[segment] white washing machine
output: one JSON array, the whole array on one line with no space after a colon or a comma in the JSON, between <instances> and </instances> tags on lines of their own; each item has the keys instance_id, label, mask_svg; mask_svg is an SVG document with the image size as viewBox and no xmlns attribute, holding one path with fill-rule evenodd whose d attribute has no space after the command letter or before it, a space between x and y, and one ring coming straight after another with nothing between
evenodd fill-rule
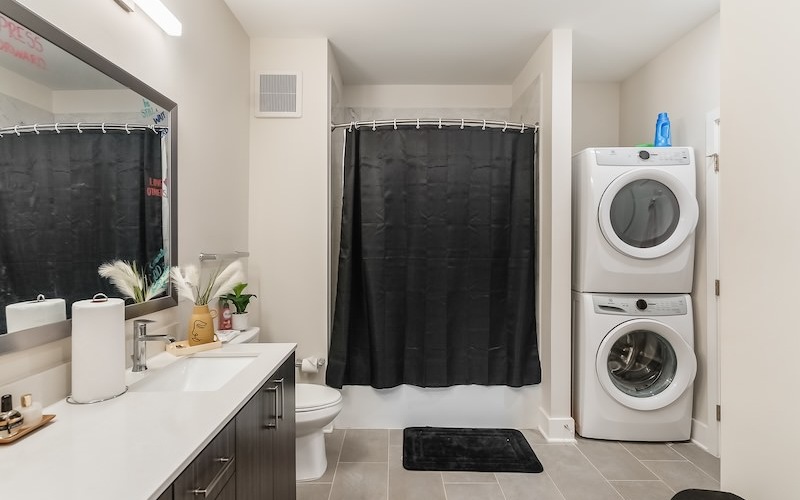
<instances>
[{"instance_id":1,"label":"white washing machine","mask_svg":"<svg viewBox=\"0 0 800 500\"><path fill-rule=\"evenodd\" d=\"M681 441L690 439L694 381L697 365L693 345L693 316L690 295L671 295L597 294L573 292L573 414L578 435L589 438L634 441Z\"/></svg>"},{"instance_id":2,"label":"white washing machine","mask_svg":"<svg viewBox=\"0 0 800 500\"><path fill-rule=\"evenodd\" d=\"M599 148L587 149L573 156L573 290L584 292L657 293L688 293L692 290L695 228L698 221L698 206L695 194L695 162L692 148L684 147L665 148Z\"/></svg>"}]
</instances>

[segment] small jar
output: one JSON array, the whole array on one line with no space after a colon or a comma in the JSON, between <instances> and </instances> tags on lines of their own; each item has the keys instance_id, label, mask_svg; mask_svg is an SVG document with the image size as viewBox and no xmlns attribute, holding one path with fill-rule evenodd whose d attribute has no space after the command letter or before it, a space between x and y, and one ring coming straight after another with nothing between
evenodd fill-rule
<instances>
[{"instance_id":1,"label":"small jar","mask_svg":"<svg viewBox=\"0 0 800 500\"><path fill-rule=\"evenodd\" d=\"M31 394L26 394L20 397L21 406L19 410L23 418L26 427L34 426L40 422L42 418L42 406L40 402L34 401Z\"/></svg>"},{"instance_id":2,"label":"small jar","mask_svg":"<svg viewBox=\"0 0 800 500\"><path fill-rule=\"evenodd\" d=\"M10 393L0 397L0 438L12 436L17 433L24 422L23 417L19 411L12 409Z\"/></svg>"}]
</instances>

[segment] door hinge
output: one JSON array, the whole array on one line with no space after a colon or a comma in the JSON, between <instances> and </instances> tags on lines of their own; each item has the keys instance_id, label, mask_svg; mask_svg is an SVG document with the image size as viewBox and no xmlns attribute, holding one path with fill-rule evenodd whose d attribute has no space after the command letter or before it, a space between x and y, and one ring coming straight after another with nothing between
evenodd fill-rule
<instances>
[{"instance_id":1,"label":"door hinge","mask_svg":"<svg viewBox=\"0 0 800 500\"><path fill-rule=\"evenodd\" d=\"M714 282L714 286L715 296L720 296L720 280L715 280Z\"/></svg>"},{"instance_id":2,"label":"door hinge","mask_svg":"<svg viewBox=\"0 0 800 500\"><path fill-rule=\"evenodd\" d=\"M716 421L721 421L721 407L720 405L716 405Z\"/></svg>"},{"instance_id":3,"label":"door hinge","mask_svg":"<svg viewBox=\"0 0 800 500\"><path fill-rule=\"evenodd\" d=\"M708 158L712 158L714 163L714 172L719 172L719 154L717 153L713 153L707 155Z\"/></svg>"}]
</instances>

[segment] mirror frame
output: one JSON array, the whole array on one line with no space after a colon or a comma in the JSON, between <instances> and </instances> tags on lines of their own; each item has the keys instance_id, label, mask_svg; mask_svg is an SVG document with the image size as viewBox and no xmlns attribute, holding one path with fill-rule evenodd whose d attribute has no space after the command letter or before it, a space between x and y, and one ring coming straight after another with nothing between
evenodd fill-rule
<instances>
[{"instance_id":1,"label":"mirror frame","mask_svg":"<svg viewBox=\"0 0 800 500\"><path fill-rule=\"evenodd\" d=\"M178 265L177 184L177 104L156 90L105 58L32 11L13 0L0 0L0 13L19 23L78 59L108 76L170 113L169 127L170 139L170 158L168 186L170 216L169 267ZM18 332L0 334L0 356L17 351L28 349L71 336L71 319ZM140 304L125 305L126 320L175 306L178 302L176 289L170 284L169 293L165 296Z\"/></svg>"}]
</instances>

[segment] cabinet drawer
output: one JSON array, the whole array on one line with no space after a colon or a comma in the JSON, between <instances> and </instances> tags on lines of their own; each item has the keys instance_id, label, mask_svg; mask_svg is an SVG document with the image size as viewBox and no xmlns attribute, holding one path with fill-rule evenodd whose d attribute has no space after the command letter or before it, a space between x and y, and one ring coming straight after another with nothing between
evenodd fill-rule
<instances>
[{"instance_id":1,"label":"cabinet drawer","mask_svg":"<svg viewBox=\"0 0 800 500\"><path fill-rule=\"evenodd\" d=\"M215 499L235 472L235 426L233 420L217 435L174 482L174 500L205 498Z\"/></svg>"}]
</instances>

